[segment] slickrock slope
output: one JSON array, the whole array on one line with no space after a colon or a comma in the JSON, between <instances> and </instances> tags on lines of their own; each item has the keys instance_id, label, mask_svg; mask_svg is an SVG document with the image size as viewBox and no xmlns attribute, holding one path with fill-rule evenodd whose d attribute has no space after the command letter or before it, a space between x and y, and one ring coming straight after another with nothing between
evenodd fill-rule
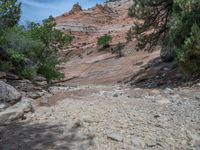
<instances>
[{"instance_id":1,"label":"slickrock slope","mask_svg":"<svg viewBox=\"0 0 200 150\"><path fill-rule=\"evenodd\" d=\"M130 29L133 24L133 19L129 18L128 15L128 9L134 1L130 0L120 0L122 1L111 2L101 5L98 4L94 7L87 10L82 10L82 9L77 3L73 6L72 10L56 18L57 28L65 32L66 33L70 33L74 34L76 38L73 45L78 46L76 47L85 46L96 46L96 42L97 38L98 37L105 34L110 34L114 37L112 43L115 44L119 42L125 42L125 40L126 32Z\"/></svg>"}]
</instances>

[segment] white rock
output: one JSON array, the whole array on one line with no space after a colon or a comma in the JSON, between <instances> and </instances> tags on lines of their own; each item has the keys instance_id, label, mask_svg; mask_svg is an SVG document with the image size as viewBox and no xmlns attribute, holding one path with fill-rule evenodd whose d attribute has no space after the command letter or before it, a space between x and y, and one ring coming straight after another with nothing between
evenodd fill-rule
<instances>
[{"instance_id":1,"label":"white rock","mask_svg":"<svg viewBox=\"0 0 200 150\"><path fill-rule=\"evenodd\" d=\"M174 94L174 91L172 89L168 88L167 87L164 91L165 94Z\"/></svg>"},{"instance_id":2,"label":"white rock","mask_svg":"<svg viewBox=\"0 0 200 150\"><path fill-rule=\"evenodd\" d=\"M1 112L0 113L0 124L3 123L1 124L7 123L14 120L19 119L23 117L25 113L32 112L33 110L33 108L31 104L31 99L26 98L22 98L22 101L21 101L16 104L12 106L7 108L5 111Z\"/></svg>"},{"instance_id":3,"label":"white rock","mask_svg":"<svg viewBox=\"0 0 200 150\"><path fill-rule=\"evenodd\" d=\"M6 104L4 105L8 106L12 105L20 101L21 97L21 95L13 86L9 85L2 81L0 81L0 103L2 104Z\"/></svg>"},{"instance_id":4,"label":"white rock","mask_svg":"<svg viewBox=\"0 0 200 150\"><path fill-rule=\"evenodd\" d=\"M123 141L123 137L120 133L112 132L113 133L109 133L108 132L107 137L115 141L122 142Z\"/></svg>"}]
</instances>

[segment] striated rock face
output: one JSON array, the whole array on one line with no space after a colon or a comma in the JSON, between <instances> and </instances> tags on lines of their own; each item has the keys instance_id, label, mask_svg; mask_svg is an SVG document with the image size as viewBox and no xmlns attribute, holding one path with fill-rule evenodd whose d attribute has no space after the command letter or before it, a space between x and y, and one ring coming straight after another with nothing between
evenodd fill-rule
<instances>
[{"instance_id":1,"label":"striated rock face","mask_svg":"<svg viewBox=\"0 0 200 150\"><path fill-rule=\"evenodd\" d=\"M74 41L73 45L78 45L80 46L85 45L96 46L97 37L101 36L105 34L110 34L114 37L113 38L112 44L116 44L119 42L125 42L126 32L130 29L133 24L133 19L129 17L128 16L128 8L133 4L133 0L118 0L120 1L105 3L107 4L101 5L97 4L96 6L87 10L82 10L82 8L77 4L74 5L71 11L60 16L56 17L57 29L61 30L66 33L70 33L74 34L76 38Z\"/></svg>"}]
</instances>

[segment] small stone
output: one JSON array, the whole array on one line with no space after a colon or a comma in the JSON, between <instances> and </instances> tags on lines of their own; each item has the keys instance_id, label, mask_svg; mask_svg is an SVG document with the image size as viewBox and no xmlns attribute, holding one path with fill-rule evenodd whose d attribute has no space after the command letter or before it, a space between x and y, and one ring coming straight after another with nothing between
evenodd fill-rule
<instances>
[{"instance_id":1,"label":"small stone","mask_svg":"<svg viewBox=\"0 0 200 150\"><path fill-rule=\"evenodd\" d=\"M35 92L27 92L26 95L27 93L27 97L34 99L40 98L42 96Z\"/></svg>"},{"instance_id":2,"label":"small stone","mask_svg":"<svg viewBox=\"0 0 200 150\"><path fill-rule=\"evenodd\" d=\"M35 82L36 85L43 86L47 86L48 84L48 82L46 81L38 81L40 82Z\"/></svg>"},{"instance_id":3,"label":"small stone","mask_svg":"<svg viewBox=\"0 0 200 150\"><path fill-rule=\"evenodd\" d=\"M45 78L41 76L37 76L32 80L38 82L46 81L46 78Z\"/></svg>"},{"instance_id":4,"label":"small stone","mask_svg":"<svg viewBox=\"0 0 200 150\"><path fill-rule=\"evenodd\" d=\"M115 141L122 142L123 140L123 136L121 134L117 133L113 133L115 132L109 134L106 136L110 139L114 140Z\"/></svg>"},{"instance_id":5,"label":"small stone","mask_svg":"<svg viewBox=\"0 0 200 150\"><path fill-rule=\"evenodd\" d=\"M169 99L163 98L157 101L159 104L167 104L171 103Z\"/></svg>"},{"instance_id":6,"label":"small stone","mask_svg":"<svg viewBox=\"0 0 200 150\"><path fill-rule=\"evenodd\" d=\"M156 89L153 89L151 92L151 93L156 95L161 93L160 92L160 91Z\"/></svg>"},{"instance_id":7,"label":"small stone","mask_svg":"<svg viewBox=\"0 0 200 150\"><path fill-rule=\"evenodd\" d=\"M172 89L168 88L167 87L164 91L165 94L174 94L174 91Z\"/></svg>"},{"instance_id":8,"label":"small stone","mask_svg":"<svg viewBox=\"0 0 200 150\"><path fill-rule=\"evenodd\" d=\"M157 114L153 116L155 117L153 118L159 118L161 116Z\"/></svg>"},{"instance_id":9,"label":"small stone","mask_svg":"<svg viewBox=\"0 0 200 150\"><path fill-rule=\"evenodd\" d=\"M172 70L168 67L163 67L162 70L165 71L169 71Z\"/></svg>"},{"instance_id":10,"label":"small stone","mask_svg":"<svg viewBox=\"0 0 200 150\"><path fill-rule=\"evenodd\" d=\"M0 112L4 110L7 106L4 104L0 104Z\"/></svg>"},{"instance_id":11,"label":"small stone","mask_svg":"<svg viewBox=\"0 0 200 150\"><path fill-rule=\"evenodd\" d=\"M118 94L114 94L113 97L118 97Z\"/></svg>"},{"instance_id":12,"label":"small stone","mask_svg":"<svg viewBox=\"0 0 200 150\"><path fill-rule=\"evenodd\" d=\"M143 142L139 137L133 137L131 141L131 143L135 146L141 146Z\"/></svg>"}]
</instances>

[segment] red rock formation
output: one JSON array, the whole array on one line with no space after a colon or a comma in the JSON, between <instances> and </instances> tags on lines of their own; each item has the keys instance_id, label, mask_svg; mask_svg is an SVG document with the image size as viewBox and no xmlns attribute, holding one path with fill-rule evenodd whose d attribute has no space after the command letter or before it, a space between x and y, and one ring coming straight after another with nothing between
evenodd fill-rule
<instances>
[{"instance_id":1,"label":"red rock formation","mask_svg":"<svg viewBox=\"0 0 200 150\"><path fill-rule=\"evenodd\" d=\"M105 34L111 34L113 37L112 44L116 44L119 42L125 42L126 32L130 29L133 24L133 19L128 17L128 8L132 5L133 1L131 0L120 0L120 1L105 3L107 4L101 5L97 4L96 6L91 8L87 10L82 10L82 8L77 4L74 5L71 11L60 16L56 17L57 26L56 28L66 33L70 33L74 34L76 38L75 39L73 45L81 47L82 46L96 46L96 44L97 38Z\"/></svg>"}]
</instances>

